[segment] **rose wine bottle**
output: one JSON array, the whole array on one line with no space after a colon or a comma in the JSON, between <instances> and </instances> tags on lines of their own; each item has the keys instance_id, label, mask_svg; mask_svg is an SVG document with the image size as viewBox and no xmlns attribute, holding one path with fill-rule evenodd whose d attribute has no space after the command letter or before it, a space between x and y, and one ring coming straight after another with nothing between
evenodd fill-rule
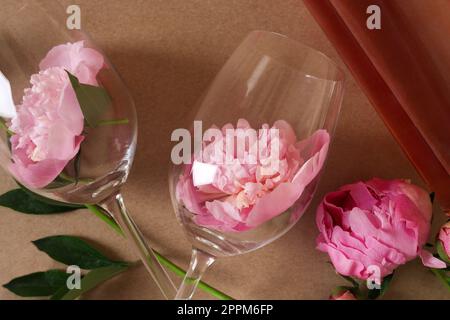
<instances>
[{"instance_id":1,"label":"rose wine bottle","mask_svg":"<svg viewBox=\"0 0 450 320\"><path fill-rule=\"evenodd\" d=\"M303 0L307 7L337 50L359 84L373 105L418 171L429 186L430 190L435 192L441 205L445 211L450 210L450 38L450 1L446 0L425 1L421 0L319 0Z\"/></svg>"}]
</instances>

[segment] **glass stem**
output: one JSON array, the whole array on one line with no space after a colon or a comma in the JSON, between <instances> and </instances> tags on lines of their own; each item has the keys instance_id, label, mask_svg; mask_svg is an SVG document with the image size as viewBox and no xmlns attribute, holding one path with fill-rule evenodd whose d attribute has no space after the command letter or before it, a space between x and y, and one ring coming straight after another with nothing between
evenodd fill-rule
<instances>
[{"instance_id":1,"label":"glass stem","mask_svg":"<svg viewBox=\"0 0 450 320\"><path fill-rule=\"evenodd\" d=\"M203 275L210 266L214 263L215 259L214 257L200 250L193 248L191 260L189 268L176 295L175 300L191 300L200 281Z\"/></svg>"},{"instance_id":2,"label":"glass stem","mask_svg":"<svg viewBox=\"0 0 450 320\"><path fill-rule=\"evenodd\" d=\"M101 204L102 208L106 210L116 221L120 226L124 232L126 237L133 245L144 265L148 271L166 299L173 299L176 293L176 288L165 270L159 262L154 252L147 244L142 234L134 222L126 209L122 195L119 193L108 198L105 202Z\"/></svg>"}]
</instances>

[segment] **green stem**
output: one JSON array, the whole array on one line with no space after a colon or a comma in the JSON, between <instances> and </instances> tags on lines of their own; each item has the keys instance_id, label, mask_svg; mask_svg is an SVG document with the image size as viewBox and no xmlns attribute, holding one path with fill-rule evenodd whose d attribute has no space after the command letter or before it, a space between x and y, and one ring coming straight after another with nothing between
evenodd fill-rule
<instances>
[{"instance_id":1,"label":"green stem","mask_svg":"<svg viewBox=\"0 0 450 320\"><path fill-rule=\"evenodd\" d=\"M119 225L105 213L103 211L101 208L95 205L84 205L98 217L105 222L117 233L121 236L125 236ZM176 275L182 278L186 275L186 271L184 270L156 251L154 251L160 263ZM212 287L206 283L201 280L197 287L204 291L221 300L234 300L233 298L218 290Z\"/></svg>"},{"instance_id":2,"label":"green stem","mask_svg":"<svg viewBox=\"0 0 450 320\"><path fill-rule=\"evenodd\" d=\"M8 128L4 119L0 118L0 128L2 129L10 136L14 135L15 133Z\"/></svg>"},{"instance_id":3,"label":"green stem","mask_svg":"<svg viewBox=\"0 0 450 320\"><path fill-rule=\"evenodd\" d=\"M126 119L111 120L107 120L101 121L96 125L99 126L103 126L116 125L120 125L129 124L129 119L125 118Z\"/></svg>"},{"instance_id":4,"label":"green stem","mask_svg":"<svg viewBox=\"0 0 450 320\"><path fill-rule=\"evenodd\" d=\"M450 284L445 277L444 271L440 270L441 269L436 269L430 268L430 269L441 282L443 282L444 286L450 291Z\"/></svg>"},{"instance_id":5,"label":"green stem","mask_svg":"<svg viewBox=\"0 0 450 320\"><path fill-rule=\"evenodd\" d=\"M156 251L155 252L155 253L158 259L162 265L166 267L171 271L178 276L182 278L186 275L186 271L185 271L175 264L166 258ZM200 281L197 287L204 291L221 300L234 300L233 298L220 291L201 281Z\"/></svg>"},{"instance_id":6,"label":"green stem","mask_svg":"<svg viewBox=\"0 0 450 320\"><path fill-rule=\"evenodd\" d=\"M111 218L106 214L105 214L101 208L95 205L90 205L86 204L85 206L93 213L99 218L106 223L117 233L121 236L125 236L119 225Z\"/></svg>"},{"instance_id":7,"label":"green stem","mask_svg":"<svg viewBox=\"0 0 450 320\"><path fill-rule=\"evenodd\" d=\"M69 176L64 173L60 173L59 177L62 179L72 183L80 182L85 183L89 183L93 181L93 179L86 178L82 178L78 179L78 181L74 178Z\"/></svg>"}]
</instances>

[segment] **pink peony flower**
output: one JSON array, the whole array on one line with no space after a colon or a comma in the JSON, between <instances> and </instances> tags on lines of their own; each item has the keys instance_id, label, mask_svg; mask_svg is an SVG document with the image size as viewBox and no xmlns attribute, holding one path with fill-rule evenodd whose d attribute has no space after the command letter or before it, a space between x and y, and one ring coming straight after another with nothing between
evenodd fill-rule
<instances>
[{"instance_id":1,"label":"pink peony flower","mask_svg":"<svg viewBox=\"0 0 450 320\"><path fill-rule=\"evenodd\" d=\"M25 90L22 104L17 107L17 115L12 119L10 127L14 134L11 138L11 149L13 162L10 167L11 172L19 181L32 188L42 188L52 182L63 170L67 163L75 157L84 138L82 134L84 123L84 117L65 69L78 77L81 82L93 85L97 83L95 79L104 62L102 55L91 49L85 48L82 42L58 46L52 49L40 65L41 71L31 77L31 88Z\"/></svg>"},{"instance_id":2,"label":"pink peony flower","mask_svg":"<svg viewBox=\"0 0 450 320\"><path fill-rule=\"evenodd\" d=\"M195 214L195 221L198 225L223 231L234 232L245 231L256 227L288 210L301 196L305 188L319 173L325 160L329 144L329 136L326 131L320 130L306 140L298 142L294 131L286 121L276 121L272 128L279 132L277 136L269 136L264 143L259 143L256 147L257 141L249 142L247 151L251 150L253 145L259 151L255 157L248 153L246 158L241 158L236 147L231 152L231 156L226 163L222 161L230 151L226 146L227 133L237 137L239 130L253 130L247 121L240 119L235 129L231 124L223 126L220 137L204 146L202 154L194 156L194 163L186 166L184 172L180 178L176 190L176 197L189 211ZM258 141L264 141L263 133L259 132ZM270 129L268 125L261 127L266 130ZM276 152L270 148L277 148Z\"/></svg>"},{"instance_id":3,"label":"pink peony flower","mask_svg":"<svg viewBox=\"0 0 450 320\"><path fill-rule=\"evenodd\" d=\"M447 259L450 260L450 221L449 221L441 228L439 233L438 236L438 241L441 241L443 249L444 249L446 256L447 254Z\"/></svg>"},{"instance_id":4,"label":"pink peony flower","mask_svg":"<svg viewBox=\"0 0 450 320\"><path fill-rule=\"evenodd\" d=\"M373 267L379 267L381 279L390 274L399 266L415 258L420 255L424 264L431 267L438 268L444 268L446 264L435 258L428 252L422 249L427 240L429 234L432 211L431 203L428 194L420 188L402 180L395 180L389 181L378 179L374 179L367 182L361 182L341 187L338 191L327 194L318 209L316 222L320 232L317 241L319 250L328 253L335 268L342 275L351 276L361 279L367 279L371 274Z\"/></svg>"}]
</instances>

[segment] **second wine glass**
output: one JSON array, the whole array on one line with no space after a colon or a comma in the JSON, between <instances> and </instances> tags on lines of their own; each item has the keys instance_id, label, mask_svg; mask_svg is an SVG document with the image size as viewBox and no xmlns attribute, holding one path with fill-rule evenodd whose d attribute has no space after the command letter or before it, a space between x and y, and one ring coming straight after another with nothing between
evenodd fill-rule
<instances>
[{"instance_id":1,"label":"second wine glass","mask_svg":"<svg viewBox=\"0 0 450 320\"><path fill-rule=\"evenodd\" d=\"M193 246L193 251L189 270L177 294L176 299L191 299L203 274L217 258L237 255L252 251L270 243L284 234L298 221L308 206L314 194L327 154L338 116L343 95L344 73L325 55L279 34L254 30L238 47L213 82L201 101L190 132L193 138L188 148L184 140L173 149L172 158L175 164L169 178L172 201L179 221ZM185 132L181 131L175 137L182 137Z\"/></svg>"}]
</instances>

